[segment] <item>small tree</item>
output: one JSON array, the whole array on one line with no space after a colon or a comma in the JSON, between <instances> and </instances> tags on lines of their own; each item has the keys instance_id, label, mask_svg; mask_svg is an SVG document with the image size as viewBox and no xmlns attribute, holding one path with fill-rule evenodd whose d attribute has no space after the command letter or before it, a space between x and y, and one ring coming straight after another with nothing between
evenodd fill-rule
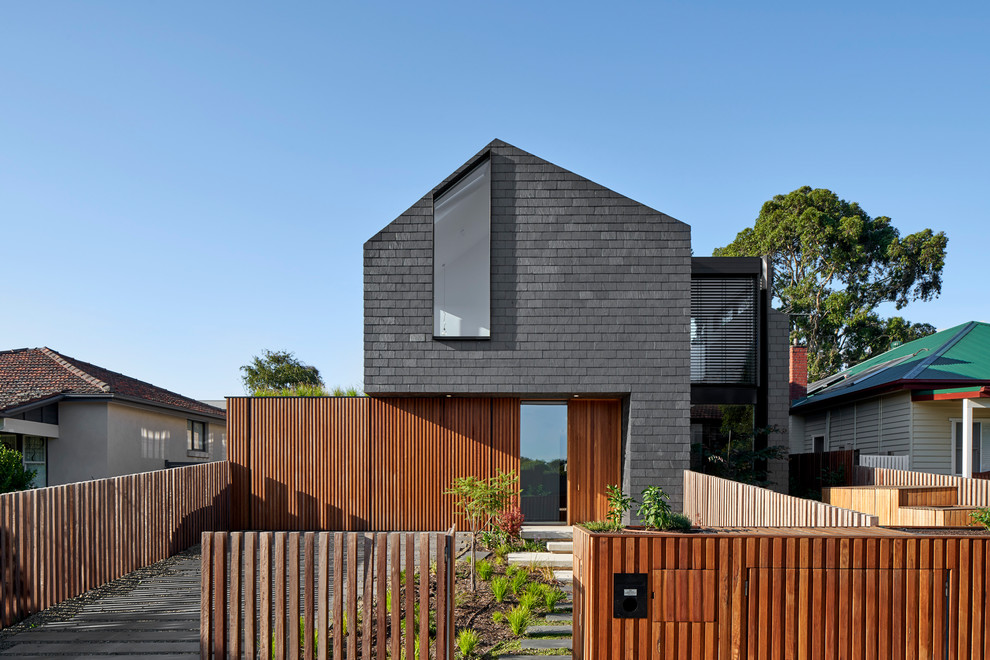
<instances>
[{"instance_id":1,"label":"small tree","mask_svg":"<svg viewBox=\"0 0 990 660\"><path fill-rule=\"evenodd\" d=\"M275 351L263 350L262 357L254 356L251 363L240 368L243 373L242 381L247 392L253 393L259 390L272 390L279 391L299 385L323 386L323 381L316 367L305 365L295 358L293 353L285 351Z\"/></svg>"},{"instance_id":2,"label":"small tree","mask_svg":"<svg viewBox=\"0 0 990 660\"><path fill-rule=\"evenodd\" d=\"M514 471L499 472L496 476L486 480L473 476L460 477L453 480L450 488L444 493L457 497L456 507L465 516L471 535L471 579L472 591L476 590L475 566L476 562L476 540L479 532L489 527L493 518L499 514L511 500L518 489L518 477Z\"/></svg>"},{"instance_id":3,"label":"small tree","mask_svg":"<svg viewBox=\"0 0 990 660\"><path fill-rule=\"evenodd\" d=\"M33 482L37 471L26 469L23 464L22 453L0 444L0 493L6 493L25 490L33 487Z\"/></svg>"}]
</instances>

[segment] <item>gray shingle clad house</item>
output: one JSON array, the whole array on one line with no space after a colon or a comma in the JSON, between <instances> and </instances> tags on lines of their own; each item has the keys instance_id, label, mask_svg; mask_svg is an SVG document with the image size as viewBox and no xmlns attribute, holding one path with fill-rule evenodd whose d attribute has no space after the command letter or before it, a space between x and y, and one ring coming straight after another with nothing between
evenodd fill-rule
<instances>
[{"instance_id":1,"label":"gray shingle clad house","mask_svg":"<svg viewBox=\"0 0 990 660\"><path fill-rule=\"evenodd\" d=\"M689 225L496 139L373 237L364 246L365 314L365 390L371 395L511 396L523 400L522 453L527 456L527 434L535 437L529 451L556 442L566 423L560 416L556 430L543 428L541 408L527 416L527 405L582 399L621 400L621 479L625 490L637 495L647 486L660 485L679 503L683 469L689 468L693 405L729 403L757 406L756 420L787 425L787 320L768 310L765 267L761 259L692 259Z\"/></svg>"}]
</instances>

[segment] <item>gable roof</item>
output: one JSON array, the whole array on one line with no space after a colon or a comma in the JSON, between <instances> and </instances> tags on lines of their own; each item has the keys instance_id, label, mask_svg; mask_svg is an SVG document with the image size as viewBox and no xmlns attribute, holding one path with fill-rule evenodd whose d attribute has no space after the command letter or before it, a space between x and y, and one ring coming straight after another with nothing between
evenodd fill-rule
<instances>
[{"instance_id":1,"label":"gable roof","mask_svg":"<svg viewBox=\"0 0 990 660\"><path fill-rule=\"evenodd\" d=\"M914 389L990 384L990 324L979 322L968 322L902 345L808 386L808 396L792 405L792 410L803 412L822 402L840 398L845 399L873 390Z\"/></svg>"},{"instance_id":2,"label":"gable roof","mask_svg":"<svg viewBox=\"0 0 990 660\"><path fill-rule=\"evenodd\" d=\"M68 397L92 397L124 399L219 418L226 416L223 410L150 384L59 353L46 347L29 349L19 349L0 352L0 412Z\"/></svg>"}]
</instances>

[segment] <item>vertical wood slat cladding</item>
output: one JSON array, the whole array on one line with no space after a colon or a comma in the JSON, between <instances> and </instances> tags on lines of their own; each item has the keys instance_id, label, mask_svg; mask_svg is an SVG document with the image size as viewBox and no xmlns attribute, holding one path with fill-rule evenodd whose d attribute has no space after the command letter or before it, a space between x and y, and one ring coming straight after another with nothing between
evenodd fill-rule
<instances>
[{"instance_id":1,"label":"vertical wood slat cladding","mask_svg":"<svg viewBox=\"0 0 990 660\"><path fill-rule=\"evenodd\" d=\"M604 519L608 510L606 495L606 485L620 485L621 437L621 402L614 400L570 400L568 404L567 418L568 524Z\"/></svg>"},{"instance_id":2,"label":"vertical wood slat cladding","mask_svg":"<svg viewBox=\"0 0 990 660\"><path fill-rule=\"evenodd\" d=\"M903 536L881 530L741 530L737 533L705 536L672 534L630 535L591 534L582 528L574 528L574 657L589 660L636 657L747 658L990 658L990 622L987 617L990 556L990 537ZM611 613L613 573L648 572L654 597L649 620L613 619ZM687 602L679 596L689 591Z\"/></svg>"},{"instance_id":3,"label":"vertical wood slat cladding","mask_svg":"<svg viewBox=\"0 0 990 660\"><path fill-rule=\"evenodd\" d=\"M246 532L202 533L200 657L218 660L242 657L253 657L257 639L261 657L329 657L346 658L385 659L388 646L395 653L403 641L411 652L416 638L427 639L430 620L436 620L436 634L430 645L422 644L421 653L431 650L434 660L453 660L454 629L452 625L455 536L452 528L445 533L411 533ZM255 579L260 587L260 608L255 608ZM415 626L418 611L436 612L436 616L423 616ZM305 603L305 616L298 612L300 600ZM400 573L405 569L405 584L400 588ZM413 571L415 559L419 560L419 573ZM384 606L390 598L392 607L388 612ZM329 560L331 546L334 558L332 568Z\"/></svg>"},{"instance_id":4,"label":"vertical wood slat cladding","mask_svg":"<svg viewBox=\"0 0 990 660\"><path fill-rule=\"evenodd\" d=\"M957 488L957 504L961 506L986 507L990 506L990 480L969 478L950 475L927 473L885 468L874 468L859 466L854 469L855 485L924 486L944 486Z\"/></svg>"},{"instance_id":5,"label":"vertical wood slat cladding","mask_svg":"<svg viewBox=\"0 0 990 660\"><path fill-rule=\"evenodd\" d=\"M229 398L228 446L235 480L234 495L238 510L235 519L239 529L301 530L438 530L457 523L455 498L443 494L453 478L472 475L486 479L500 470L519 470L519 399L414 397L390 398L323 397L319 398Z\"/></svg>"},{"instance_id":6,"label":"vertical wood slat cladding","mask_svg":"<svg viewBox=\"0 0 990 660\"><path fill-rule=\"evenodd\" d=\"M229 530L230 492L230 466L226 461L18 492L0 495L0 628L8 627L27 616L99 586L132 571L168 557L196 543L204 530Z\"/></svg>"},{"instance_id":7,"label":"vertical wood slat cladding","mask_svg":"<svg viewBox=\"0 0 990 660\"><path fill-rule=\"evenodd\" d=\"M886 523L868 510L839 502L825 503L789 496L762 488L692 471L684 470L684 499L683 512L697 525L715 527L753 526L794 527L856 527L873 526Z\"/></svg>"}]
</instances>

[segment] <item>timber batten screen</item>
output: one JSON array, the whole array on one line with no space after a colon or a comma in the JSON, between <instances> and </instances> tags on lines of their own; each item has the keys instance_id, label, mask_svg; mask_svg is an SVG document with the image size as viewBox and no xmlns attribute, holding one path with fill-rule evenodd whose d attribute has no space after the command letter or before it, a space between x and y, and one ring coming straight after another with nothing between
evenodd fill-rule
<instances>
[{"instance_id":1,"label":"timber batten screen","mask_svg":"<svg viewBox=\"0 0 990 660\"><path fill-rule=\"evenodd\" d=\"M464 476L491 477L499 471L519 471L519 400L514 398L360 397L256 397L229 399L230 421L228 440L233 479L234 527L240 529L317 530L437 530L464 524L453 497L444 494L453 478Z\"/></svg>"},{"instance_id":2,"label":"timber batten screen","mask_svg":"<svg viewBox=\"0 0 990 660\"><path fill-rule=\"evenodd\" d=\"M699 384L755 385L757 381L757 320L758 280L754 277L694 277L691 281L691 383Z\"/></svg>"}]
</instances>

